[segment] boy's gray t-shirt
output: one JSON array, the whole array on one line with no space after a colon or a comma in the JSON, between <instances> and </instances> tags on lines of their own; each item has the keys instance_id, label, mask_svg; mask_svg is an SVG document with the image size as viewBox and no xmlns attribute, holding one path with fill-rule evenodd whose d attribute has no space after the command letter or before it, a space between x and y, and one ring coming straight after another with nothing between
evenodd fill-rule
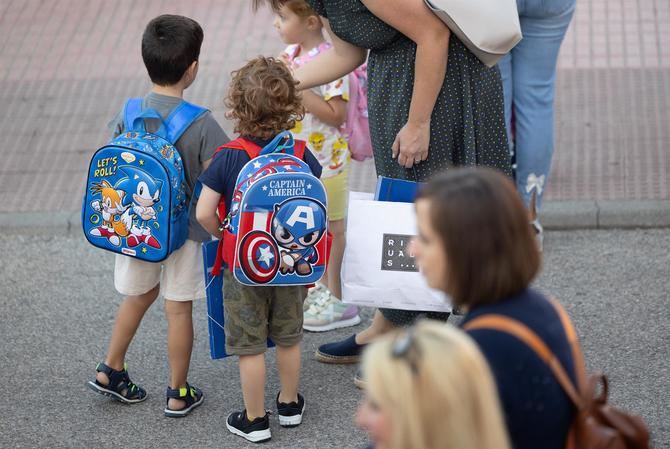
<instances>
[{"instance_id":1,"label":"boy's gray t-shirt","mask_svg":"<svg viewBox=\"0 0 670 449\"><path fill-rule=\"evenodd\" d=\"M196 120L184 133L176 143L175 146L178 150L183 162L187 187L187 197L189 202L191 201L193 189L202 171L202 163L212 158L217 148L230 140L209 111ZM143 108L153 108L165 119L182 100L181 98L157 94L152 92L144 97ZM195 217L195 201L189 213L189 239L199 242L207 241L212 237L197 221ZM115 138L124 131L123 111L121 111L110 124ZM146 127L149 132L155 131L157 127L152 120L146 120Z\"/></svg>"}]
</instances>

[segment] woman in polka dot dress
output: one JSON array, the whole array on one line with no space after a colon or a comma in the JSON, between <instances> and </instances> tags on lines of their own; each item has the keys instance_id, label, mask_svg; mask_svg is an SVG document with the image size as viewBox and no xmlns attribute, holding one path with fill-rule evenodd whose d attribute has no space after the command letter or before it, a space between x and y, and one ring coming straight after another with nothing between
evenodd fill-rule
<instances>
[{"instance_id":1,"label":"woman in polka dot dress","mask_svg":"<svg viewBox=\"0 0 670 449\"><path fill-rule=\"evenodd\" d=\"M498 67L489 68L480 62L425 5L423 0L306 0L321 16L333 42L333 47L296 71L295 75L303 89L328 83L347 74L364 62L369 51L368 68L369 86L368 99L370 128L377 172L379 176L424 181L435 173L453 166L482 165L496 168L511 176L511 169L505 127L502 86ZM357 361L362 347L373 338L395 327L412 323L418 312L383 309L377 312L369 328L341 342L324 345L317 351L317 359L333 363L351 363ZM276 8L287 0L253 0L256 8L265 2ZM449 314L432 314L433 318L447 319Z\"/></svg>"}]
</instances>

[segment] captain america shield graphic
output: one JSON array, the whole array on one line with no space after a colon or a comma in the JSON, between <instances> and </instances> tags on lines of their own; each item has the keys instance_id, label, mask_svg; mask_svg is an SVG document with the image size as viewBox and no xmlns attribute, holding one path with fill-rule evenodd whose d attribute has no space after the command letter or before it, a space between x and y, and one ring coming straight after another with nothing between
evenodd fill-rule
<instances>
[{"instance_id":1,"label":"captain america shield graphic","mask_svg":"<svg viewBox=\"0 0 670 449\"><path fill-rule=\"evenodd\" d=\"M271 281L275 276L279 267L279 251L277 246L271 235L264 231L254 230L245 235L240 243L238 255L240 266L245 275L254 283L265 284Z\"/></svg>"}]
</instances>

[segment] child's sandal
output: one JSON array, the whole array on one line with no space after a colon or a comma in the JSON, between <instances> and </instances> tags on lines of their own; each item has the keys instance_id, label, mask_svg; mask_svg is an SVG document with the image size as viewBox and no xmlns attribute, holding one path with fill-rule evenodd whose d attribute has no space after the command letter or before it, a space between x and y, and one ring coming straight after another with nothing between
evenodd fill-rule
<instances>
[{"instance_id":1,"label":"child's sandal","mask_svg":"<svg viewBox=\"0 0 670 449\"><path fill-rule=\"evenodd\" d=\"M166 406L164 410L165 417L185 417L194 409L201 405L204 400L204 395L201 390L186 383L185 387L174 389L168 387L166 394ZM170 399L175 399L185 401L186 405L182 408L177 410L169 409L168 404Z\"/></svg>"},{"instance_id":2,"label":"child's sandal","mask_svg":"<svg viewBox=\"0 0 670 449\"><path fill-rule=\"evenodd\" d=\"M111 397L113 399L125 404L133 404L141 402L145 400L147 395L145 390L132 382L129 377L126 364L124 362L124 368L120 371L113 369L101 362L96 367L96 372L104 373L108 378L109 382L106 386L98 382L97 378L93 381L88 381L87 385L94 391L100 394Z\"/></svg>"}]
</instances>

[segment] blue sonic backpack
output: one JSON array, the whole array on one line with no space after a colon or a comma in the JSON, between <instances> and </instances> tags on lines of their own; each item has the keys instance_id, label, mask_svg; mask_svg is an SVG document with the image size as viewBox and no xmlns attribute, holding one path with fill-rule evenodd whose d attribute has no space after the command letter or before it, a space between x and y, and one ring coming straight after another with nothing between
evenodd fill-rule
<instances>
[{"instance_id":1,"label":"blue sonic backpack","mask_svg":"<svg viewBox=\"0 0 670 449\"><path fill-rule=\"evenodd\" d=\"M245 165L238 175L232 201L228 208L222 200L219 206L219 217L225 217L222 224L222 236L212 274L218 275L224 262L240 283L251 286L268 285L312 285L324 275L328 258L330 238L327 227L327 198L325 189L321 181L312 174L310 168L304 161L305 143L299 140L295 141L289 132L284 132L275 137L272 142L262 149L250 140L241 138L224 145L221 149L246 151L251 160Z\"/></svg>"},{"instance_id":2,"label":"blue sonic backpack","mask_svg":"<svg viewBox=\"0 0 670 449\"><path fill-rule=\"evenodd\" d=\"M131 98L126 102L123 114L125 131L106 145L96 151L90 161L82 209L82 223L85 236L94 246L149 262L160 262L183 245L188 235L189 218L184 169L180 154L174 145L193 122L206 112L204 108L182 101L164 121L156 109L142 109L142 98ZM159 124L158 130L150 134L145 127L145 119L157 120Z\"/></svg>"}]
</instances>

